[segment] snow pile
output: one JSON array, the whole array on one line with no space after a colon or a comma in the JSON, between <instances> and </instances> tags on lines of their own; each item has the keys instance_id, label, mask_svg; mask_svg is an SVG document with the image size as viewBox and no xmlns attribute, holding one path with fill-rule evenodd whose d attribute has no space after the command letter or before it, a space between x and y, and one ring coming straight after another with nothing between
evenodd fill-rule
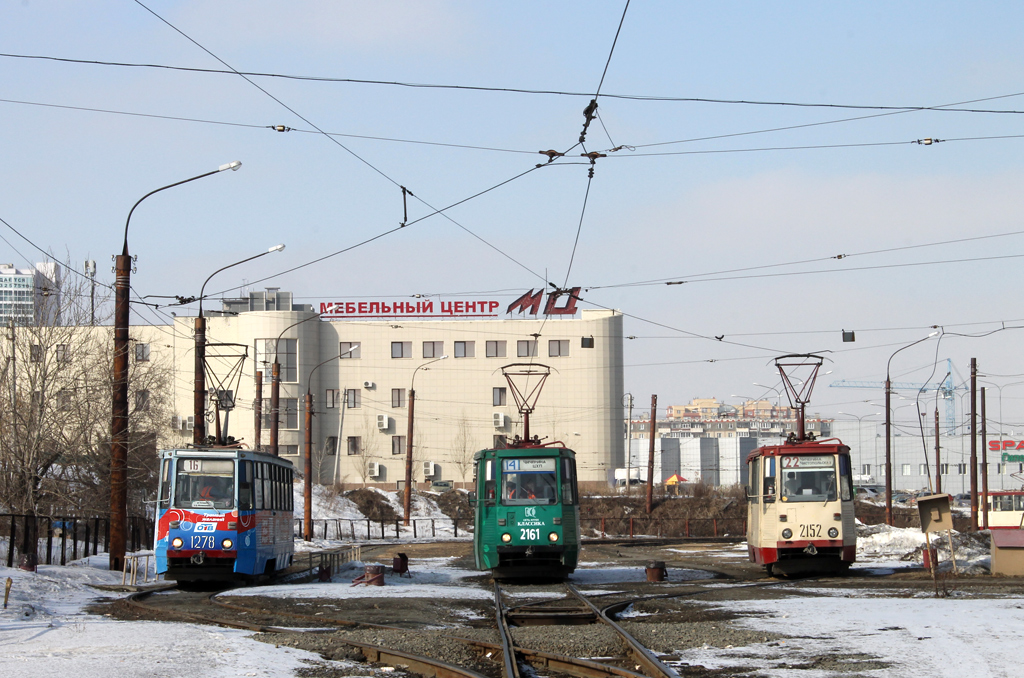
<instances>
[{"instance_id":1,"label":"snow pile","mask_svg":"<svg viewBox=\"0 0 1024 678\"><path fill-rule=\"evenodd\" d=\"M899 567L898 562L922 564L926 540L925 534L918 528L899 528L886 525L864 525L858 522L857 561L874 565L883 564ZM990 564L990 538L988 533L959 533L955 529L952 533L955 558L960 572L970 574L987 574ZM949 554L949 542L946 532L931 534L931 545L938 550L939 570L952 569Z\"/></svg>"},{"instance_id":2,"label":"snow pile","mask_svg":"<svg viewBox=\"0 0 1024 678\"><path fill-rule=\"evenodd\" d=\"M917 528L897 528L885 524L869 525L858 523L857 528L857 561L896 561L903 560L904 556L919 550L925 542L925 535Z\"/></svg>"}]
</instances>

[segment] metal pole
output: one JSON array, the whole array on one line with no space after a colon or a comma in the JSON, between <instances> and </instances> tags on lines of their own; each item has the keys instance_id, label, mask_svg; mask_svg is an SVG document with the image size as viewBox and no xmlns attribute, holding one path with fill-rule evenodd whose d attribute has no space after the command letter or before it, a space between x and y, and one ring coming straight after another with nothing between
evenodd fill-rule
<instances>
[{"instance_id":1,"label":"metal pole","mask_svg":"<svg viewBox=\"0 0 1024 678\"><path fill-rule=\"evenodd\" d=\"M200 309L200 315L195 319L194 326L195 333L194 378L194 414L193 445L202 447L206 442L206 427L205 423L206 401L205 370L206 321Z\"/></svg>"},{"instance_id":2,"label":"metal pole","mask_svg":"<svg viewBox=\"0 0 1024 678\"><path fill-rule=\"evenodd\" d=\"M971 371L970 384L971 403L970 424L970 483L971 505L971 528L975 531L979 530L978 509L977 438L976 432L977 418L977 358L972 358L970 364Z\"/></svg>"},{"instance_id":3,"label":"metal pole","mask_svg":"<svg viewBox=\"0 0 1024 678\"><path fill-rule=\"evenodd\" d=\"M340 404L339 419L335 457L334 472L332 478L332 486L337 485L339 481L340 456L342 447L342 439L344 417L348 399L343 397ZM343 386L339 391L343 394L347 391Z\"/></svg>"},{"instance_id":4,"label":"metal pole","mask_svg":"<svg viewBox=\"0 0 1024 678\"><path fill-rule=\"evenodd\" d=\"M305 417L304 424L305 428L304 445L304 482L303 486L304 508L304 532L303 537L305 541L311 541L313 537L312 512L312 420L313 397L308 389L305 398Z\"/></svg>"},{"instance_id":5,"label":"metal pole","mask_svg":"<svg viewBox=\"0 0 1024 678\"><path fill-rule=\"evenodd\" d=\"M941 476L940 443L939 414L937 407L934 414L935 428L935 463L936 467L935 474L935 493L942 493Z\"/></svg>"},{"instance_id":6,"label":"metal pole","mask_svg":"<svg viewBox=\"0 0 1024 678\"><path fill-rule=\"evenodd\" d=\"M648 466L648 481L646 501L646 511L649 516L653 512L653 472L655 453L656 416L657 400L657 395L652 395L650 419L650 436Z\"/></svg>"},{"instance_id":7,"label":"metal pole","mask_svg":"<svg viewBox=\"0 0 1024 678\"><path fill-rule=\"evenodd\" d=\"M892 506L892 484L891 431L891 381L887 373L885 384L885 408L886 412L885 427L885 521L887 525L893 525Z\"/></svg>"},{"instance_id":8,"label":"metal pole","mask_svg":"<svg viewBox=\"0 0 1024 678\"><path fill-rule=\"evenodd\" d=\"M631 438L631 428L633 405L633 394L625 394L628 398L628 411L627 428L626 451L626 495L629 496L631 491Z\"/></svg>"},{"instance_id":9,"label":"metal pole","mask_svg":"<svg viewBox=\"0 0 1024 678\"><path fill-rule=\"evenodd\" d=\"M128 421L128 351L130 278L132 262L126 246L123 254L115 256L115 316L112 402L110 495L111 507L110 514L109 567L111 571L122 571L126 547L125 530L127 491Z\"/></svg>"},{"instance_id":10,"label":"metal pole","mask_svg":"<svg viewBox=\"0 0 1024 678\"><path fill-rule=\"evenodd\" d=\"M980 388L981 404L981 447L982 451L981 470L981 497L982 525L983 529L989 529L988 518L988 472L987 449L987 428L986 405L986 387Z\"/></svg>"},{"instance_id":11,"label":"metal pole","mask_svg":"<svg viewBox=\"0 0 1024 678\"><path fill-rule=\"evenodd\" d=\"M263 399L262 395L263 377L263 373L260 369L255 372L255 389L254 412L254 450L261 451L262 419L262 407Z\"/></svg>"},{"instance_id":12,"label":"metal pole","mask_svg":"<svg viewBox=\"0 0 1024 678\"><path fill-rule=\"evenodd\" d=\"M276 360L272 365L271 388L271 419L270 442L270 453L274 456L279 456L278 442L279 420L280 369L280 364Z\"/></svg>"},{"instance_id":13,"label":"metal pole","mask_svg":"<svg viewBox=\"0 0 1024 678\"><path fill-rule=\"evenodd\" d=\"M414 415L415 395L415 390L410 387L408 403L407 450L405 472L405 483L403 499L404 520L403 524L408 527L411 513L411 494L413 447Z\"/></svg>"}]
</instances>

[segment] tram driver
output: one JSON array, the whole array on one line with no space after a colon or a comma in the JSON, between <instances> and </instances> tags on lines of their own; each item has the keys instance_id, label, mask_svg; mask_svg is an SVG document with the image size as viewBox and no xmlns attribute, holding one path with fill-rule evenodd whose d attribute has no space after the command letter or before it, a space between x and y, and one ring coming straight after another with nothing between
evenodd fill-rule
<instances>
[{"instance_id":1,"label":"tram driver","mask_svg":"<svg viewBox=\"0 0 1024 678\"><path fill-rule=\"evenodd\" d=\"M795 472L791 471L787 473L787 477L785 483L785 490L787 495L798 495L800 492L800 482L796 477Z\"/></svg>"}]
</instances>

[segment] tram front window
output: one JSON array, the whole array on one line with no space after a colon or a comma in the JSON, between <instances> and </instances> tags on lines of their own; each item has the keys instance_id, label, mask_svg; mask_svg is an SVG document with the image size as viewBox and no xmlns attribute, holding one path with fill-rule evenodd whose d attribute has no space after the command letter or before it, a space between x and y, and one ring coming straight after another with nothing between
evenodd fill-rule
<instances>
[{"instance_id":1,"label":"tram front window","mask_svg":"<svg viewBox=\"0 0 1024 678\"><path fill-rule=\"evenodd\" d=\"M530 505L555 503L557 496L556 460L552 458L524 458L520 459L502 459L502 503L506 505Z\"/></svg>"},{"instance_id":2,"label":"tram front window","mask_svg":"<svg viewBox=\"0 0 1024 678\"><path fill-rule=\"evenodd\" d=\"M234 505L234 464L232 460L194 459L178 459L177 464L173 504L176 508L194 508L231 509Z\"/></svg>"},{"instance_id":3,"label":"tram front window","mask_svg":"<svg viewBox=\"0 0 1024 678\"><path fill-rule=\"evenodd\" d=\"M782 502L835 501L837 496L837 485L833 457L828 455L782 456L781 471Z\"/></svg>"}]
</instances>

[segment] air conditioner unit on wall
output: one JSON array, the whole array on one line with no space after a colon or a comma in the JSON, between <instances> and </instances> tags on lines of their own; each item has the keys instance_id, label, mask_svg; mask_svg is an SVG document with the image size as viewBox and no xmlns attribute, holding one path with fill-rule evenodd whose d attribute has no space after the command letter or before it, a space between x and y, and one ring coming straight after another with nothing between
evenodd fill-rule
<instances>
[{"instance_id":1,"label":"air conditioner unit on wall","mask_svg":"<svg viewBox=\"0 0 1024 678\"><path fill-rule=\"evenodd\" d=\"M435 466L434 462L430 461L423 461L423 474L426 479L435 475Z\"/></svg>"},{"instance_id":2,"label":"air conditioner unit on wall","mask_svg":"<svg viewBox=\"0 0 1024 678\"><path fill-rule=\"evenodd\" d=\"M363 384L363 388L368 389L374 389L375 387L375 383L371 381L364 381Z\"/></svg>"},{"instance_id":3,"label":"air conditioner unit on wall","mask_svg":"<svg viewBox=\"0 0 1024 678\"><path fill-rule=\"evenodd\" d=\"M372 478L377 478L380 474L380 466L379 462L368 462L367 466L368 470L368 476Z\"/></svg>"},{"instance_id":4,"label":"air conditioner unit on wall","mask_svg":"<svg viewBox=\"0 0 1024 678\"><path fill-rule=\"evenodd\" d=\"M187 420L182 430L194 430L194 423L195 417L191 415L187 417Z\"/></svg>"},{"instance_id":5,"label":"air conditioner unit on wall","mask_svg":"<svg viewBox=\"0 0 1024 678\"><path fill-rule=\"evenodd\" d=\"M500 429L505 428L505 417L504 413L498 412L493 412L493 424L495 428Z\"/></svg>"},{"instance_id":6,"label":"air conditioner unit on wall","mask_svg":"<svg viewBox=\"0 0 1024 678\"><path fill-rule=\"evenodd\" d=\"M377 428L380 430L387 430L389 427L389 417L385 414L377 414Z\"/></svg>"}]
</instances>

